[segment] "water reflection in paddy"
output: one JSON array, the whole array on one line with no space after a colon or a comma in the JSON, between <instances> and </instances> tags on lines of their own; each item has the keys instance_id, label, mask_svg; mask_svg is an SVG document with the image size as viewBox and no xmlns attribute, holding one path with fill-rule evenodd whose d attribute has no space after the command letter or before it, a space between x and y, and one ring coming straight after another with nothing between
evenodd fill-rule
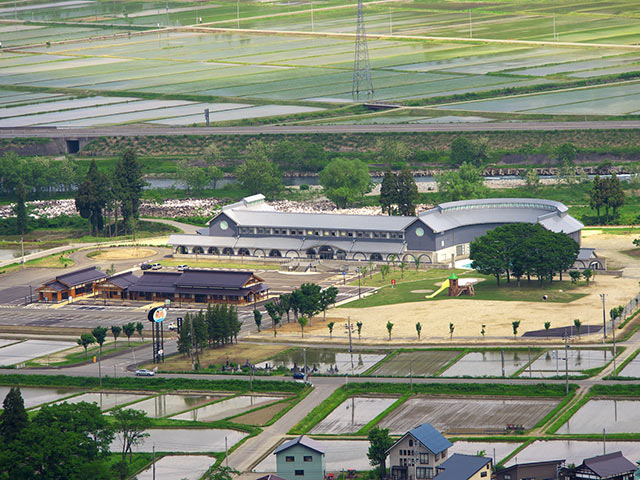
<instances>
[{"instance_id":1,"label":"water reflection in paddy","mask_svg":"<svg viewBox=\"0 0 640 480\"><path fill-rule=\"evenodd\" d=\"M243 413L250 410L285 398L281 396L262 396L242 395L218 402L187 412L171 417L173 419L199 421L213 421L218 420Z\"/></svg>"},{"instance_id":2,"label":"water reflection in paddy","mask_svg":"<svg viewBox=\"0 0 640 480\"><path fill-rule=\"evenodd\" d=\"M54 388L28 387L20 387L20 391L24 401L25 408L31 408L46 403L52 402L79 392L80 390L76 389ZM0 399L4 399L11 388L11 386L0 386Z\"/></svg>"},{"instance_id":3,"label":"water reflection in paddy","mask_svg":"<svg viewBox=\"0 0 640 480\"><path fill-rule=\"evenodd\" d=\"M118 392L92 392L76 396L69 399L57 402L55 403L62 403L64 402L74 404L82 402L95 403L103 410L107 410L115 407L149 397L149 395Z\"/></svg>"},{"instance_id":4,"label":"water reflection in paddy","mask_svg":"<svg viewBox=\"0 0 640 480\"><path fill-rule=\"evenodd\" d=\"M398 398L383 398L353 397L346 400L333 410L330 414L311 430L311 433L322 434L332 434L355 433L394 403Z\"/></svg>"},{"instance_id":5,"label":"water reflection in paddy","mask_svg":"<svg viewBox=\"0 0 640 480\"><path fill-rule=\"evenodd\" d=\"M568 349L568 367L569 375L577 375L586 370L602 367L612 360L613 355L611 350L585 349ZM550 350L541 354L531 365L532 376L539 378L546 378L554 376L561 376L565 375L566 364L565 349ZM529 367L528 369L519 376L529 376Z\"/></svg>"},{"instance_id":6,"label":"water reflection in paddy","mask_svg":"<svg viewBox=\"0 0 640 480\"><path fill-rule=\"evenodd\" d=\"M579 409L557 432L560 434L577 434L602 433L604 429L608 433L631 433L640 432L640 400L636 400L592 399Z\"/></svg>"},{"instance_id":7,"label":"water reflection in paddy","mask_svg":"<svg viewBox=\"0 0 640 480\"><path fill-rule=\"evenodd\" d=\"M343 375L347 373L352 374L361 374L383 359L386 355L382 354L361 353L355 352L352 354L329 349L316 349L306 348L306 360L308 368L312 370L315 368L315 373ZM302 369L304 365L304 353L302 349L296 349L279 353L268 361L255 365L259 368L265 368L267 364L274 368L281 366L290 369L297 368Z\"/></svg>"},{"instance_id":8,"label":"water reflection in paddy","mask_svg":"<svg viewBox=\"0 0 640 480\"><path fill-rule=\"evenodd\" d=\"M440 375L445 377L464 376L480 377L483 376L502 376L502 355L500 351L484 351L480 352L471 352L467 354ZM523 367L528 363L529 357L527 351L522 351L504 350L504 376L510 376Z\"/></svg>"},{"instance_id":9,"label":"water reflection in paddy","mask_svg":"<svg viewBox=\"0 0 640 480\"><path fill-rule=\"evenodd\" d=\"M187 395L165 394L129 405L127 408L145 411L151 418L158 418L170 415L214 401L222 397L219 395Z\"/></svg>"}]
</instances>

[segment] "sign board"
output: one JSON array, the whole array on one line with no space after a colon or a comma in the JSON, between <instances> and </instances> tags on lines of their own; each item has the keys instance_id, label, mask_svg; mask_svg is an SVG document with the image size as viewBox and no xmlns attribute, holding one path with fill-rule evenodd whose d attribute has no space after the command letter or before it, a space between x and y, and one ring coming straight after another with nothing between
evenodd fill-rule
<instances>
[{"instance_id":1,"label":"sign board","mask_svg":"<svg viewBox=\"0 0 640 480\"><path fill-rule=\"evenodd\" d=\"M392 279L391 282L391 283L394 287L396 284L396 279Z\"/></svg>"},{"instance_id":2,"label":"sign board","mask_svg":"<svg viewBox=\"0 0 640 480\"><path fill-rule=\"evenodd\" d=\"M157 323L161 323L162 322L166 319L167 315L167 311L165 307L158 307L151 309L148 314L148 317L149 321Z\"/></svg>"},{"instance_id":3,"label":"sign board","mask_svg":"<svg viewBox=\"0 0 640 480\"><path fill-rule=\"evenodd\" d=\"M170 306L171 302L171 300L169 299L165 299L165 307L169 308L168 307Z\"/></svg>"}]
</instances>

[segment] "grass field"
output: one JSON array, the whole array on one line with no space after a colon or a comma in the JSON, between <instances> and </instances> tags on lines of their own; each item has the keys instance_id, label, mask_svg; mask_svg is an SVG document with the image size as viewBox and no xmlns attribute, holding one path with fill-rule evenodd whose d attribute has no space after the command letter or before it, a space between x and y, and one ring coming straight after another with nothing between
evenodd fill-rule
<instances>
[{"instance_id":1,"label":"grass field","mask_svg":"<svg viewBox=\"0 0 640 480\"><path fill-rule=\"evenodd\" d=\"M267 122L331 116L338 105L352 103L352 74L356 9L353 1L329 0L321 4L266 2L176 2L140 1L46 4L28 0L13 8L0 9L0 19L17 19L17 23L0 27L4 50L0 62L0 86L9 97L17 86L25 96L0 109L0 126L35 125L78 126L135 123L178 125L204 124L203 108L211 108L213 123ZM526 4L513 0L490 4L479 2L417 0L409 2L365 2L365 11L374 95L354 99L434 104L448 113L483 112L489 115L584 116L636 115L640 110L640 83L623 83L640 72L640 26L633 18L640 13L637 3L630 0L582 2L575 0L545 1ZM87 93L120 96L129 99L111 106L79 107L76 98ZM18 115L11 109L48 102L47 112ZM552 90L538 95L504 98L502 91L530 93L543 89ZM61 101L71 102L71 108L57 108ZM473 98L488 98L479 102L463 102ZM58 94L68 98L42 96Z\"/></svg>"}]
</instances>

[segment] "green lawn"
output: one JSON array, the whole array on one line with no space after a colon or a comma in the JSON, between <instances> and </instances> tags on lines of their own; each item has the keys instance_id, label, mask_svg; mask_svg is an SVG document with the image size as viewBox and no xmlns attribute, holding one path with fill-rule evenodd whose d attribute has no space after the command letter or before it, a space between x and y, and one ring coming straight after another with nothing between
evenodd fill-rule
<instances>
[{"instance_id":1,"label":"green lawn","mask_svg":"<svg viewBox=\"0 0 640 480\"><path fill-rule=\"evenodd\" d=\"M405 272L405 279L401 280L400 272L395 272L383 282L379 274L375 274L371 280L367 279L367 286L382 286L377 293L362 299L346 304L343 308L362 308L402 303L424 301L442 301L454 299L446 296L446 290L432 299L424 298L428 293L421 292L413 293L417 290L430 290L435 291L439 288L439 284L451 274L451 270L432 270L425 272ZM567 303L586 296L586 294L570 292L578 287L569 281L555 281L551 284L545 282L541 287L538 281L533 280L529 283L524 279L519 288L514 281L507 283L504 279L498 287L495 278L479 274L474 271L468 271L454 270L460 277L479 278L484 280L475 285L475 297L463 296L455 298L471 301L475 299L480 300L515 301L542 302L542 295L548 295L547 301L554 303ZM397 284L393 289L389 284L391 278L397 278Z\"/></svg>"}]
</instances>

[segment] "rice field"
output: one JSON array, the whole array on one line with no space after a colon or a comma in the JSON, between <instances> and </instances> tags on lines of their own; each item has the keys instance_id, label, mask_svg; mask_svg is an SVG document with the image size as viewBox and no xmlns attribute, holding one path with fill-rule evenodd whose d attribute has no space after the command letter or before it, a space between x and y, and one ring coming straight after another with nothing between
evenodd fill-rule
<instances>
[{"instance_id":1,"label":"rice field","mask_svg":"<svg viewBox=\"0 0 640 480\"><path fill-rule=\"evenodd\" d=\"M147 123L177 126L205 123L200 104L237 104L246 106L217 110L212 122L234 122L252 119L306 115L363 100L402 102L428 101L445 111L468 112L483 119L492 115L611 115L634 115L640 112L640 82L611 78L611 84L581 88L568 82L640 72L640 24L633 19L640 9L632 0L580 2L574 0L546 1L525 4L512 0L493 4L461 2L387 2L364 5L374 94L352 98L355 19L355 4L341 0L327 0L321 4L262 1L237 2L191 3L151 1L97 2L85 0L42 2L27 0L14 5L0 4L0 19L18 21L0 26L0 87L9 92L16 86L33 91L19 91L7 101L23 106L49 102L52 98L28 95L66 95L58 101L73 101L70 91L102 93L137 99L140 107L146 106L139 97L168 96L164 109L180 107L170 101L190 101L192 107L163 113L146 109L68 111L53 103L37 113L0 117L1 126L89 126L135 123ZM524 88L533 89L553 81L555 91L532 95L504 97L497 90ZM439 103L438 98L474 93L497 97L488 100ZM172 99L174 94L193 98ZM437 117L421 120L441 122ZM86 119L100 117L95 124Z\"/></svg>"},{"instance_id":2,"label":"rice field","mask_svg":"<svg viewBox=\"0 0 640 480\"><path fill-rule=\"evenodd\" d=\"M373 371L371 375L384 376L392 376L407 377L411 375L416 376L434 376L446 365L455 359L460 353L460 351L454 350L426 350L422 351L400 352L389 359Z\"/></svg>"},{"instance_id":3,"label":"rice field","mask_svg":"<svg viewBox=\"0 0 640 480\"><path fill-rule=\"evenodd\" d=\"M351 397L344 401L325 418L314 427L310 433L315 434L336 434L355 433L392 405L398 400L394 398L360 397Z\"/></svg>"}]
</instances>

